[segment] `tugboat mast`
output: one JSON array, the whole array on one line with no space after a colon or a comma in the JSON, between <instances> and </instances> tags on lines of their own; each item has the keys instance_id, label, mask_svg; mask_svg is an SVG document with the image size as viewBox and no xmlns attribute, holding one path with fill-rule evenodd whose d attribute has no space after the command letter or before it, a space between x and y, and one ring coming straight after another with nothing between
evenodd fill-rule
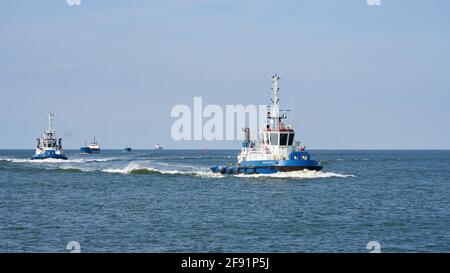
<instances>
[{"instance_id":1,"label":"tugboat mast","mask_svg":"<svg viewBox=\"0 0 450 273\"><path fill-rule=\"evenodd\" d=\"M270 110L267 117L269 120L270 127L273 129L277 129L280 128L281 122L281 120L286 118L286 113L280 114L279 101L279 89L280 91L279 85L280 77L276 74L272 76L271 75L272 85L272 97L271 99L272 103L270 106Z\"/></svg>"},{"instance_id":2,"label":"tugboat mast","mask_svg":"<svg viewBox=\"0 0 450 273\"><path fill-rule=\"evenodd\" d=\"M53 120L54 114L52 113L48 113L48 126L47 133L52 134L54 133L53 126Z\"/></svg>"},{"instance_id":3,"label":"tugboat mast","mask_svg":"<svg viewBox=\"0 0 450 273\"><path fill-rule=\"evenodd\" d=\"M272 89L271 87L272 93L272 97L271 102L272 100L271 111L271 118L277 118L279 115L279 103L278 105L279 99L279 89L278 84L279 86L280 77L276 74L271 77L272 83Z\"/></svg>"}]
</instances>

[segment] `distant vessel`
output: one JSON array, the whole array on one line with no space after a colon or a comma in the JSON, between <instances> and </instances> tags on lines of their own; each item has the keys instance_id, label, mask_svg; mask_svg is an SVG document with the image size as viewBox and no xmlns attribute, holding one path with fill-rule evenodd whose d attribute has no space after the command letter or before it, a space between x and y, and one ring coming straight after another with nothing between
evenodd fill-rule
<instances>
[{"instance_id":1,"label":"distant vessel","mask_svg":"<svg viewBox=\"0 0 450 273\"><path fill-rule=\"evenodd\" d=\"M131 149L128 144L127 144L125 148L122 150L125 152L131 152L132 151L132 147Z\"/></svg>"},{"instance_id":2,"label":"distant vessel","mask_svg":"<svg viewBox=\"0 0 450 273\"><path fill-rule=\"evenodd\" d=\"M267 123L261 133L261 138L259 142L251 141L249 128L244 128L245 136L241 151L237 158L237 164L234 166L215 166L210 168L214 173L231 174L265 174L303 170L312 170L319 171L323 167L316 161L311 159L310 154L305 151L305 147L301 147L299 142L293 145L294 141L295 132L290 125L287 126L281 121L287 118L287 110L280 110L279 103L279 90L278 86L280 78L276 75L271 77L272 83L272 104L268 107L267 118Z\"/></svg>"},{"instance_id":3,"label":"distant vessel","mask_svg":"<svg viewBox=\"0 0 450 273\"><path fill-rule=\"evenodd\" d=\"M155 150L163 150L163 147L161 145L157 144L155 146Z\"/></svg>"},{"instance_id":4,"label":"distant vessel","mask_svg":"<svg viewBox=\"0 0 450 273\"><path fill-rule=\"evenodd\" d=\"M63 152L62 143L62 139L56 137L55 132L53 128L53 120L54 114L50 113L48 115L48 128L44 132L43 137L37 139L37 145L35 153L36 154L32 156L31 160L44 159L61 159L65 160L68 159Z\"/></svg>"},{"instance_id":5,"label":"distant vessel","mask_svg":"<svg viewBox=\"0 0 450 273\"><path fill-rule=\"evenodd\" d=\"M91 151L93 153L99 153L100 151L100 146L96 140L96 139L94 136L93 142L89 145L87 146Z\"/></svg>"},{"instance_id":6,"label":"distant vessel","mask_svg":"<svg viewBox=\"0 0 450 273\"><path fill-rule=\"evenodd\" d=\"M92 151L90 147L89 149L89 145L88 147L85 141L85 145L82 147L80 147L80 154L85 155L92 154Z\"/></svg>"}]
</instances>

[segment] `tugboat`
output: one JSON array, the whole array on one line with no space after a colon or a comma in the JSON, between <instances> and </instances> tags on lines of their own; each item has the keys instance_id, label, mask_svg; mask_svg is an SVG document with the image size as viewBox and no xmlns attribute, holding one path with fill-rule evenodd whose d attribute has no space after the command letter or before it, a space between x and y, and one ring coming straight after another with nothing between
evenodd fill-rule
<instances>
[{"instance_id":1,"label":"tugboat","mask_svg":"<svg viewBox=\"0 0 450 273\"><path fill-rule=\"evenodd\" d=\"M83 155L87 155L92 154L92 150L91 149L89 146L88 147L85 140L85 145L82 147L80 147L80 154Z\"/></svg>"},{"instance_id":2,"label":"tugboat","mask_svg":"<svg viewBox=\"0 0 450 273\"><path fill-rule=\"evenodd\" d=\"M48 128L44 132L43 137L37 139L37 145L35 153L36 154L32 156L31 160L46 159L58 159L67 160L68 158L64 155L62 145L62 139L56 137L55 132L53 128L53 120L54 114L49 112L48 117Z\"/></svg>"},{"instance_id":3,"label":"tugboat","mask_svg":"<svg viewBox=\"0 0 450 273\"><path fill-rule=\"evenodd\" d=\"M97 142L95 136L94 137L93 142L88 146L87 146L91 151L91 153L100 153L100 146Z\"/></svg>"},{"instance_id":4,"label":"tugboat","mask_svg":"<svg viewBox=\"0 0 450 273\"><path fill-rule=\"evenodd\" d=\"M279 103L279 84L280 78L276 74L271 77L272 83L272 104L268 107L267 118L267 122L261 133L261 138L259 142L251 141L249 128L244 128L245 139L242 145L241 153L237 157L237 164L234 166L215 166L211 167L211 171L215 173L228 174L270 174L278 172L286 172L304 170L309 170L320 171L322 168L318 161L311 159L311 155L306 151L304 146L302 147L299 142L294 143L295 132L290 125L286 126L283 121L287 116L288 110L280 110Z\"/></svg>"},{"instance_id":5,"label":"tugboat","mask_svg":"<svg viewBox=\"0 0 450 273\"><path fill-rule=\"evenodd\" d=\"M127 144L125 148L124 147L123 152L131 152L132 151L132 147L131 149L128 144Z\"/></svg>"}]
</instances>

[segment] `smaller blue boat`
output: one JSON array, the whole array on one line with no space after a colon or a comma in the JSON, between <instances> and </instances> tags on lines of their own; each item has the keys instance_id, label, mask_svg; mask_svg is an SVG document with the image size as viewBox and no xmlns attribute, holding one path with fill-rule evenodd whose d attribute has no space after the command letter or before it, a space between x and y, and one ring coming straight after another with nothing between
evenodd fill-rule
<instances>
[{"instance_id":1,"label":"smaller blue boat","mask_svg":"<svg viewBox=\"0 0 450 273\"><path fill-rule=\"evenodd\" d=\"M80 147L80 154L85 155L92 154L92 150L88 147Z\"/></svg>"},{"instance_id":2,"label":"smaller blue boat","mask_svg":"<svg viewBox=\"0 0 450 273\"><path fill-rule=\"evenodd\" d=\"M32 156L31 160L54 159L58 159L67 160L68 158L64 155L62 145L62 139L56 137L55 132L53 128L53 118L54 114L50 113L48 115L48 128L44 132L43 137L37 139L37 145L35 153L36 154Z\"/></svg>"},{"instance_id":3,"label":"smaller blue boat","mask_svg":"<svg viewBox=\"0 0 450 273\"><path fill-rule=\"evenodd\" d=\"M92 154L92 149L90 147L86 145L86 141L85 140L85 145L82 147L80 147L80 154L83 155L87 155Z\"/></svg>"}]
</instances>

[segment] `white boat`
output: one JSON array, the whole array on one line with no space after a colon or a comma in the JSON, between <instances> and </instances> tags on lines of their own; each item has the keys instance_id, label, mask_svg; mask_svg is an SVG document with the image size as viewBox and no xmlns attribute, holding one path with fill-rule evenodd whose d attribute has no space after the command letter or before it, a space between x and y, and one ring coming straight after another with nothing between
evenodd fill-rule
<instances>
[{"instance_id":1,"label":"white boat","mask_svg":"<svg viewBox=\"0 0 450 273\"><path fill-rule=\"evenodd\" d=\"M88 145L88 147L92 152L93 153L99 153L100 151L100 146L96 140L95 136L92 143Z\"/></svg>"}]
</instances>

